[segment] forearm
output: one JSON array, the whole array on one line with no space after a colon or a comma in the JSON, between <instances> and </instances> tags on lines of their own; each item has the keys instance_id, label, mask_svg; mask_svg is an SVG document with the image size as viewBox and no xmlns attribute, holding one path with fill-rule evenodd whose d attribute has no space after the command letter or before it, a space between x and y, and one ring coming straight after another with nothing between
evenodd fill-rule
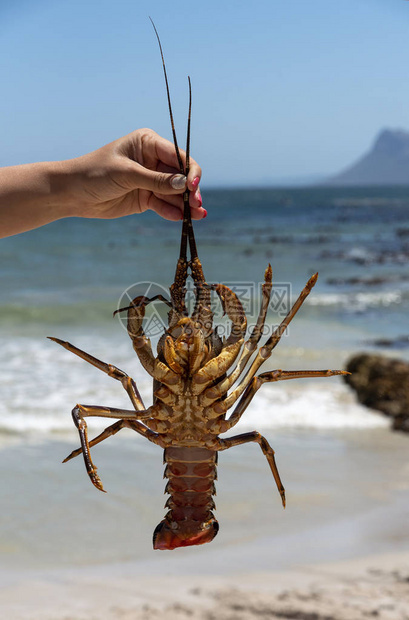
<instances>
[{"instance_id":1,"label":"forearm","mask_svg":"<svg viewBox=\"0 0 409 620\"><path fill-rule=\"evenodd\" d=\"M183 216L183 193L187 186L190 191L189 201L193 219L201 219L206 216L198 186L202 171L194 160L190 158L190 172L188 180L181 174L173 145L149 129L141 129L87 154L73 159L56 162L45 162L0 168L0 238L24 232L65 217L77 217L110 219L152 210L168 220L179 221ZM186 153L179 151L184 165Z\"/></svg>"},{"instance_id":2,"label":"forearm","mask_svg":"<svg viewBox=\"0 0 409 620\"><path fill-rule=\"evenodd\" d=\"M42 162L31 164L0 168L0 237L6 237L30 230L56 220L73 215L72 208L72 202L69 195L67 179L69 175L69 167L68 162Z\"/></svg>"}]
</instances>

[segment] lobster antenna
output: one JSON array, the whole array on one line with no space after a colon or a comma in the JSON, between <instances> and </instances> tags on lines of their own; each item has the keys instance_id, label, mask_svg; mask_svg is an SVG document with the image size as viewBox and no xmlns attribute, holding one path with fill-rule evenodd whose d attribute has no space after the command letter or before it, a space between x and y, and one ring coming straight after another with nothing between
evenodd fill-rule
<instances>
[{"instance_id":1,"label":"lobster antenna","mask_svg":"<svg viewBox=\"0 0 409 620\"><path fill-rule=\"evenodd\" d=\"M168 105L171 123L173 139L180 170L183 175L188 176L190 165L190 138L191 116L192 95L190 78L188 75L189 91L189 107L187 129L186 158L186 171L184 169L177 141L172 108L166 68L162 47L159 35L155 25L151 17L149 17L155 32L158 42L161 55L164 74L168 101ZM180 257L183 261L187 261L187 242L189 239L189 244L191 260L198 258L197 249L194 234L189 203L189 190L186 189L183 196L184 204L182 233L181 236Z\"/></svg>"},{"instance_id":2,"label":"lobster antenna","mask_svg":"<svg viewBox=\"0 0 409 620\"><path fill-rule=\"evenodd\" d=\"M188 118L187 127L186 151L186 176L188 175L190 168L190 139L191 117L192 97L192 93L190 76L188 76L189 98Z\"/></svg>"},{"instance_id":3,"label":"lobster antenna","mask_svg":"<svg viewBox=\"0 0 409 620\"><path fill-rule=\"evenodd\" d=\"M172 131L173 139L180 170L180 171L185 176L185 172L179 150L174 123L169 87L166 68L162 47L159 35L155 25L151 17L149 16L151 22L155 32L158 42L161 55L166 87L168 101L168 105L170 116Z\"/></svg>"},{"instance_id":4,"label":"lobster antenna","mask_svg":"<svg viewBox=\"0 0 409 620\"><path fill-rule=\"evenodd\" d=\"M198 257L196 244L194 234L189 203L189 192L187 189L184 195L184 221L187 220L188 235L191 259L192 261ZM186 152L186 176L188 175L190 167L190 139L191 117L192 97L192 93L190 76L188 76L189 92L189 105L187 129Z\"/></svg>"},{"instance_id":5,"label":"lobster antenna","mask_svg":"<svg viewBox=\"0 0 409 620\"><path fill-rule=\"evenodd\" d=\"M187 149L187 153L186 174L184 169L177 141L170 95L170 93L165 62L161 43L159 35L155 25L151 17L149 16L157 38L161 55L166 87L168 102L168 106L170 117L174 144L180 170L183 175L187 176L189 171L190 129L191 98L190 81L189 79L189 109L188 126ZM180 251L180 257L185 263L187 260L187 240L189 236L189 246L190 244L190 237L191 217L189 203L189 193L187 189L183 195L184 201L183 224L182 229Z\"/></svg>"},{"instance_id":6,"label":"lobster antenna","mask_svg":"<svg viewBox=\"0 0 409 620\"><path fill-rule=\"evenodd\" d=\"M187 188L183 195L184 208L183 211L183 222L181 238L180 253L180 259L187 260L187 242L189 238L190 250L191 248L191 236L193 233L189 200L189 191ZM190 167L190 135L191 113L191 106L192 102L190 77L188 75L189 91L189 104L187 128L186 153L186 176L188 175Z\"/></svg>"}]
</instances>

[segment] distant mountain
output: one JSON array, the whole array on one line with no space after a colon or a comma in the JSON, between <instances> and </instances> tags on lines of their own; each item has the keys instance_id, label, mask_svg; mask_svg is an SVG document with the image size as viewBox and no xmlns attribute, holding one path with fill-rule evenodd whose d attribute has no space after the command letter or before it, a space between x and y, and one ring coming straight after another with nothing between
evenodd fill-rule
<instances>
[{"instance_id":1,"label":"distant mountain","mask_svg":"<svg viewBox=\"0 0 409 620\"><path fill-rule=\"evenodd\" d=\"M375 185L409 185L409 132L399 129L395 130L384 129L377 137L371 150L354 164L339 174L327 180L325 184L342 186Z\"/></svg>"}]
</instances>

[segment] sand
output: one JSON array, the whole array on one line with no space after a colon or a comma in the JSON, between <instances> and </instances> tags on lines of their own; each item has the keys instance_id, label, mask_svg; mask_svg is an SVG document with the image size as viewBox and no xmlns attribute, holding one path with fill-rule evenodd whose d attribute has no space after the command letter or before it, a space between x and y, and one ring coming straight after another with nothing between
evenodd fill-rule
<instances>
[{"instance_id":1,"label":"sand","mask_svg":"<svg viewBox=\"0 0 409 620\"><path fill-rule=\"evenodd\" d=\"M179 576L166 574L146 577L140 575L141 566L129 564L69 570L39 571L1 574L0 606L1 618L9 620L160 620L267 620L284 619L305 620L362 620L372 618L383 620L409 620L409 550L399 553L356 559L337 563L299 566L290 571L265 573L240 572L231 575L215 576Z\"/></svg>"},{"instance_id":2,"label":"sand","mask_svg":"<svg viewBox=\"0 0 409 620\"><path fill-rule=\"evenodd\" d=\"M324 434L274 435L288 486L288 508L283 512L263 460L247 459L239 452L223 460L217 495L218 516L221 528L218 536L212 544L166 552L152 551L152 530L163 514L162 464L153 451L140 453L138 445L122 440L120 452L114 442L97 456L110 494L97 493L85 478L81 461L70 468L59 465L59 456L69 453L69 444L60 441L14 445L0 451L2 510L0 514L0 620L234 620L294 619L301 620L358 620L376 618L383 620L409 620L409 473L407 436L391 434L387 429L375 432ZM150 479L147 473L141 476L141 466L152 469ZM131 463L139 464L136 473L128 469Z\"/></svg>"}]
</instances>

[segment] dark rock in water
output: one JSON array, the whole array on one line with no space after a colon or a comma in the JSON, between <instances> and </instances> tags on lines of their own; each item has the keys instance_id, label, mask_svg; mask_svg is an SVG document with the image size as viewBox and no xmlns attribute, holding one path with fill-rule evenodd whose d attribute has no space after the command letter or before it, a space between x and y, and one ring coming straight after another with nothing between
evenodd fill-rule
<instances>
[{"instance_id":1,"label":"dark rock in water","mask_svg":"<svg viewBox=\"0 0 409 620\"><path fill-rule=\"evenodd\" d=\"M373 346L389 348L396 349L403 349L409 347L409 335L404 335L391 339L386 338L376 339L367 343Z\"/></svg>"},{"instance_id":2,"label":"dark rock in water","mask_svg":"<svg viewBox=\"0 0 409 620\"><path fill-rule=\"evenodd\" d=\"M274 243L272 244L281 243L292 243L296 240L293 236L287 235L270 235L267 240L268 243Z\"/></svg>"},{"instance_id":3,"label":"dark rock in water","mask_svg":"<svg viewBox=\"0 0 409 620\"><path fill-rule=\"evenodd\" d=\"M349 277L345 278L341 277L335 278L328 278L326 281L327 284L332 285L349 285L378 286L382 285L391 281L396 281L396 278L392 279L386 276L384 277L380 276L366 277L362 277L356 276L354 277Z\"/></svg>"},{"instance_id":4,"label":"dark rock in water","mask_svg":"<svg viewBox=\"0 0 409 620\"><path fill-rule=\"evenodd\" d=\"M399 129L395 130L385 129L377 137L370 151L350 167L334 177L328 180L327 184L339 186L388 185L409 185L409 132Z\"/></svg>"},{"instance_id":5,"label":"dark rock in water","mask_svg":"<svg viewBox=\"0 0 409 620\"><path fill-rule=\"evenodd\" d=\"M389 249L382 249L379 251L367 251L361 248L353 248L349 250L339 250L325 249L318 255L318 259L325 260L343 260L364 266L372 264L385 264L389 263L402 265L402 264L406 265L409 259L409 247L403 246L405 247L399 247L393 250Z\"/></svg>"},{"instance_id":6,"label":"dark rock in water","mask_svg":"<svg viewBox=\"0 0 409 620\"><path fill-rule=\"evenodd\" d=\"M379 355L362 353L354 356L348 362L346 368L352 375L344 375L344 380L356 391L359 402L367 406L380 411L392 418L392 429L409 432L409 363L402 360L392 359Z\"/></svg>"},{"instance_id":7,"label":"dark rock in water","mask_svg":"<svg viewBox=\"0 0 409 620\"><path fill-rule=\"evenodd\" d=\"M403 274L388 274L381 276L374 276L370 277L362 276L328 278L326 281L327 284L337 286L374 286L378 287L387 284L408 281L409 279L409 275Z\"/></svg>"}]
</instances>

